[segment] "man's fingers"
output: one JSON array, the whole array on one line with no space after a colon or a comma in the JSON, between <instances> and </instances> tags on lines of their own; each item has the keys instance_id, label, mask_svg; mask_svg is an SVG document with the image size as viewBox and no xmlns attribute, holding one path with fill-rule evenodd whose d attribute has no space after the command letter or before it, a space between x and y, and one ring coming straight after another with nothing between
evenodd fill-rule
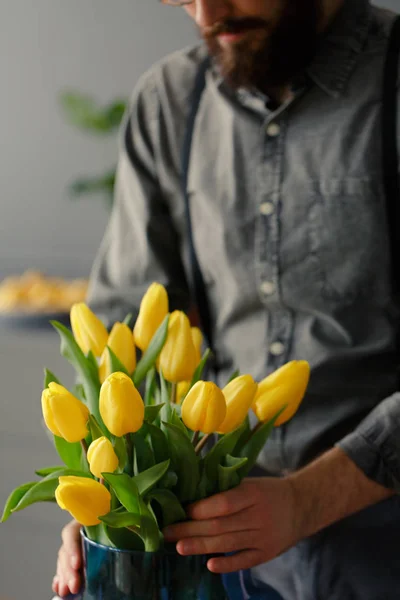
<instances>
[{"instance_id":1,"label":"man's fingers","mask_svg":"<svg viewBox=\"0 0 400 600\"><path fill-rule=\"evenodd\" d=\"M163 532L166 540L170 542L181 540L188 537L211 536L220 535L226 533L238 531L245 531L250 532L249 525L249 512L245 510L234 515L206 520L190 521L169 526Z\"/></svg>"},{"instance_id":2,"label":"man's fingers","mask_svg":"<svg viewBox=\"0 0 400 600\"><path fill-rule=\"evenodd\" d=\"M63 528L61 536L63 542L63 546L69 558L70 564L72 568L76 570L80 569L81 565L81 555L80 532L80 524L75 521L72 521L67 525Z\"/></svg>"},{"instance_id":3,"label":"man's fingers","mask_svg":"<svg viewBox=\"0 0 400 600\"><path fill-rule=\"evenodd\" d=\"M234 489L215 495L191 505L188 509L188 515L195 520L202 520L225 516L237 513L255 504L257 500L250 492L248 483L244 482L243 484Z\"/></svg>"},{"instance_id":4,"label":"man's fingers","mask_svg":"<svg viewBox=\"0 0 400 600\"><path fill-rule=\"evenodd\" d=\"M191 538L179 541L177 545L177 550L180 555L196 555L220 553L233 552L245 549L251 548L251 538L248 531L240 531L242 532L227 533L222 535L210 537L203 537Z\"/></svg>"},{"instance_id":5,"label":"man's fingers","mask_svg":"<svg viewBox=\"0 0 400 600\"><path fill-rule=\"evenodd\" d=\"M239 552L231 556L225 557L219 557L210 559L207 563L207 566L210 571L214 573L229 573L249 569L267 560L263 556L259 550L252 549Z\"/></svg>"},{"instance_id":6,"label":"man's fingers","mask_svg":"<svg viewBox=\"0 0 400 600\"><path fill-rule=\"evenodd\" d=\"M57 565L57 572L56 577L58 581L58 595L61 596L67 595L70 593L78 593L81 585L80 576L79 571L72 568L70 558L63 545L59 553Z\"/></svg>"}]
</instances>

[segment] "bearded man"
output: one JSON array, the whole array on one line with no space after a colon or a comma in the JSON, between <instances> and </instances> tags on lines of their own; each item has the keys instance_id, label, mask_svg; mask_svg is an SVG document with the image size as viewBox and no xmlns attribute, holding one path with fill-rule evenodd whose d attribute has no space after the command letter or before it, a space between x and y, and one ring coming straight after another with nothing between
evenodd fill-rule
<instances>
[{"instance_id":1,"label":"bearded man","mask_svg":"<svg viewBox=\"0 0 400 600\"><path fill-rule=\"evenodd\" d=\"M309 360L312 371L309 389L296 418L274 432L260 459L264 475L244 481L238 488L202 501L189 508L190 521L172 526L164 533L182 555L211 553L208 569L219 574L237 573L237 588L244 598L252 597L246 585L259 590L260 597L293 600L397 600L400 596L400 501L393 491L400 488L400 397L397 393L397 353L398 307L393 290L388 224L383 189L381 92L385 58L394 15L370 5L367 0L165 0L166 4L182 5L202 33L202 43L169 56L143 76L136 89L124 126L113 214L92 273L90 296L92 308L113 322L138 309L140 299L152 281L161 281L168 289L172 308L189 309L190 246L194 245L209 304L209 319L222 383L236 367L258 380L293 358ZM76 522L65 528L53 590L61 595L79 590L80 556ZM190 204L191 228L186 218L185 198Z\"/></svg>"}]
</instances>

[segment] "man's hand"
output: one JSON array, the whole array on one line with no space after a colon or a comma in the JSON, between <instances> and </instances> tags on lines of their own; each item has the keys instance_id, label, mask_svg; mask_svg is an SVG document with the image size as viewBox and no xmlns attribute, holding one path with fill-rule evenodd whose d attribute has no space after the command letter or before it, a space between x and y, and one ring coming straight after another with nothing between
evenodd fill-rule
<instances>
[{"instance_id":1,"label":"man's hand","mask_svg":"<svg viewBox=\"0 0 400 600\"><path fill-rule=\"evenodd\" d=\"M58 553L57 572L53 580L52 588L55 593L61 597L70 594L75 594L79 592L81 585L81 580L80 571L82 564L80 537L80 524L75 521L71 521L62 531L62 545Z\"/></svg>"},{"instance_id":2,"label":"man's hand","mask_svg":"<svg viewBox=\"0 0 400 600\"><path fill-rule=\"evenodd\" d=\"M170 526L164 532L167 541L176 541L179 554L184 555L226 553L236 553L231 556L211 558L207 565L210 571L217 573L226 573L249 568L272 559L299 541L301 534L296 523L296 509L293 488L289 479L265 478L246 479L236 488L198 502L190 507L188 511L191 521Z\"/></svg>"},{"instance_id":3,"label":"man's hand","mask_svg":"<svg viewBox=\"0 0 400 600\"><path fill-rule=\"evenodd\" d=\"M391 496L394 492L368 479L340 448L333 448L306 467L284 478L258 478L245 480L236 488L201 501L189 507L188 512L191 521L167 527L164 533L167 540L177 542L177 550L181 555L200 554L236 553L231 556L223 556L209 559L207 566L211 572L226 573L255 566L274 558L300 541L333 523L364 508Z\"/></svg>"}]
</instances>

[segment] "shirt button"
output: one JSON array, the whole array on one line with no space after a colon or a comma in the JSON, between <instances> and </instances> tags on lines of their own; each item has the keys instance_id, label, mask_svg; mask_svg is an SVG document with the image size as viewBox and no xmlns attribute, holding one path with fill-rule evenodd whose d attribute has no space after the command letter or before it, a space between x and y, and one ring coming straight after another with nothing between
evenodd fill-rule
<instances>
[{"instance_id":1,"label":"shirt button","mask_svg":"<svg viewBox=\"0 0 400 600\"><path fill-rule=\"evenodd\" d=\"M265 202L260 205L260 213L263 215L268 216L274 213L274 209L275 211L273 203L269 202Z\"/></svg>"},{"instance_id":2,"label":"shirt button","mask_svg":"<svg viewBox=\"0 0 400 600\"><path fill-rule=\"evenodd\" d=\"M270 345L270 353L275 356L279 356L283 354L285 350L285 349L284 345L280 342L275 342Z\"/></svg>"},{"instance_id":3,"label":"shirt button","mask_svg":"<svg viewBox=\"0 0 400 600\"><path fill-rule=\"evenodd\" d=\"M280 133L281 129L279 125L276 123L271 123L267 126L266 131L268 136L273 137L277 137Z\"/></svg>"},{"instance_id":4,"label":"shirt button","mask_svg":"<svg viewBox=\"0 0 400 600\"><path fill-rule=\"evenodd\" d=\"M266 295L270 295L274 293L276 288L274 282L270 281L266 281L261 284L261 291Z\"/></svg>"}]
</instances>

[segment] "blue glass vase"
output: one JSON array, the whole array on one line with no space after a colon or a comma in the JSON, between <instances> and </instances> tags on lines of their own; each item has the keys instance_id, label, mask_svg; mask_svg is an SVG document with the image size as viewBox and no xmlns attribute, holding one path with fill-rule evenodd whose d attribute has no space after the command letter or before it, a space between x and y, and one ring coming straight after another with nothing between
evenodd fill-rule
<instances>
[{"instance_id":1,"label":"blue glass vase","mask_svg":"<svg viewBox=\"0 0 400 600\"><path fill-rule=\"evenodd\" d=\"M203 556L182 557L174 549L151 553L116 549L105 546L92 541L82 534L84 562L85 587L80 596L83 600L228 600L222 580L219 575L211 573L206 567L207 557Z\"/></svg>"}]
</instances>

